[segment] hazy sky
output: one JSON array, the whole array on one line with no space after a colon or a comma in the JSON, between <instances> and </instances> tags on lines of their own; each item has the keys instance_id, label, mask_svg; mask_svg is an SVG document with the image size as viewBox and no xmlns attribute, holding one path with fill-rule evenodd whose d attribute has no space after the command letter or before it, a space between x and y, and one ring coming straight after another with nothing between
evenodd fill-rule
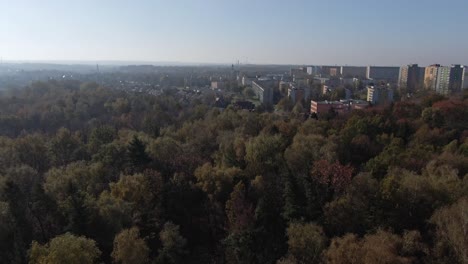
<instances>
[{"instance_id":1,"label":"hazy sky","mask_svg":"<svg viewBox=\"0 0 468 264\"><path fill-rule=\"evenodd\" d=\"M0 55L5 60L70 60L101 61L109 60L130 61L163 61L231 63L237 61L253 63L308 64L390 65L398 65L410 63L430 64L434 63L449 64L455 63L468 64L468 0L240 0L20 0L0 0Z\"/></svg>"}]
</instances>

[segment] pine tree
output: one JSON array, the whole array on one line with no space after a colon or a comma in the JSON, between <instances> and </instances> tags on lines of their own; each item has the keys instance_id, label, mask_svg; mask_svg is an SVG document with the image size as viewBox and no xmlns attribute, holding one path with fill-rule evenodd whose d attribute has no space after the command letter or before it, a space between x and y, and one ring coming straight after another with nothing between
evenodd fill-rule
<instances>
[{"instance_id":1,"label":"pine tree","mask_svg":"<svg viewBox=\"0 0 468 264\"><path fill-rule=\"evenodd\" d=\"M136 136L135 135L127 148L128 162L131 169L135 172L139 172L143 171L144 168L151 160L147 153L146 152L146 147L144 143Z\"/></svg>"}]
</instances>

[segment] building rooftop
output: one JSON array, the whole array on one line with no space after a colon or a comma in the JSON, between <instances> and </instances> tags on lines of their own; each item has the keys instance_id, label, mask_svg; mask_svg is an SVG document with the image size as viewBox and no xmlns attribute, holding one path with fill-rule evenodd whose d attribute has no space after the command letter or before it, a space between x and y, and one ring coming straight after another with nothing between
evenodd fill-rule
<instances>
[{"instance_id":1,"label":"building rooftop","mask_svg":"<svg viewBox=\"0 0 468 264\"><path fill-rule=\"evenodd\" d=\"M329 100L321 101L312 101L318 104L353 104L368 104L368 102L363 100L353 99L342 99L338 101L327 101Z\"/></svg>"}]
</instances>

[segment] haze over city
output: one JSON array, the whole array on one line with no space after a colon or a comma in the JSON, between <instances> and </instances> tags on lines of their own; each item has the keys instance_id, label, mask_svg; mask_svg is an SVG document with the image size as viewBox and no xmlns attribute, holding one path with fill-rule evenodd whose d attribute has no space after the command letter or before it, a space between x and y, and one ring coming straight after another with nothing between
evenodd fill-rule
<instances>
[{"instance_id":1,"label":"haze over city","mask_svg":"<svg viewBox=\"0 0 468 264\"><path fill-rule=\"evenodd\" d=\"M108 61L178 63L218 63L287 64L370 65L401 65L412 63L427 65L435 63L446 64L468 64L468 37L466 33L468 1L459 0L439 1L409 1L405 0L387 1L364 0L358 1L307 1L303 0L281 1L262 0L216 1L212 0L196 1L109 1L60 1L56 0L40 1L12 1L0 0L0 56L5 61L50 61L97 62Z\"/></svg>"}]
</instances>

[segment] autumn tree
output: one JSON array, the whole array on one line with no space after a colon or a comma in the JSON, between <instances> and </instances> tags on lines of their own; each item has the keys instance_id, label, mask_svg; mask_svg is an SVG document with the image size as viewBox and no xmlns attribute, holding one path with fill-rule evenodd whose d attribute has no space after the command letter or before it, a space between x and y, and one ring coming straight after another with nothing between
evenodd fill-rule
<instances>
[{"instance_id":1,"label":"autumn tree","mask_svg":"<svg viewBox=\"0 0 468 264\"><path fill-rule=\"evenodd\" d=\"M20 263L24 261L25 248L24 248L25 244L18 229L19 228L15 222L14 216L13 216L8 203L1 201L0 204L0 263Z\"/></svg>"},{"instance_id":2,"label":"autumn tree","mask_svg":"<svg viewBox=\"0 0 468 264\"><path fill-rule=\"evenodd\" d=\"M307 196L308 201L307 206L308 213L311 219L315 219L322 211L322 207L336 195L342 193L347 185L351 182L352 176L354 169L348 165L341 165L338 161L331 163L325 160L319 160L315 162L310 174L310 179L311 181Z\"/></svg>"},{"instance_id":3,"label":"autumn tree","mask_svg":"<svg viewBox=\"0 0 468 264\"><path fill-rule=\"evenodd\" d=\"M411 263L411 258L402 256L402 251L403 243L402 238L397 235L385 231L379 230L374 234L370 234L361 239L357 236L353 234L348 234L342 237L332 239L331 243L328 249L325 251L324 258L325 263L334 264L363 263L361 264L404 264Z\"/></svg>"},{"instance_id":4,"label":"autumn tree","mask_svg":"<svg viewBox=\"0 0 468 264\"><path fill-rule=\"evenodd\" d=\"M250 140L246 146L246 154L245 159L247 163L247 168L253 175L257 175L268 172L274 172L280 170L281 167L284 166L284 161L282 157L282 154L285 148L285 142L280 135L273 135L275 136L261 134L257 137Z\"/></svg>"},{"instance_id":5,"label":"autumn tree","mask_svg":"<svg viewBox=\"0 0 468 264\"><path fill-rule=\"evenodd\" d=\"M48 147L51 158L51 162L56 166L63 166L71 162L76 160L80 160L86 158L87 154L83 144L77 136L72 134L69 130L65 128L60 128L57 132L55 136L49 143Z\"/></svg>"},{"instance_id":6,"label":"autumn tree","mask_svg":"<svg viewBox=\"0 0 468 264\"><path fill-rule=\"evenodd\" d=\"M326 139L319 135L309 135L297 134L294 139L291 145L286 149L285 154L285 158L287 162L289 168L295 173L307 173L311 170L313 162L322 158L323 154L323 148L326 143Z\"/></svg>"},{"instance_id":7,"label":"autumn tree","mask_svg":"<svg viewBox=\"0 0 468 264\"><path fill-rule=\"evenodd\" d=\"M325 205L324 210L324 226L328 234L337 235L343 235L346 233L355 233L360 235L364 235L369 230L380 223L378 222L379 214L378 210L379 200L379 182L367 174L358 174L346 188L345 190L345 194L336 198Z\"/></svg>"},{"instance_id":8,"label":"autumn tree","mask_svg":"<svg viewBox=\"0 0 468 264\"><path fill-rule=\"evenodd\" d=\"M436 234L435 255L438 259L439 263L468 263L468 257L468 198L465 196L452 205L447 207L442 208L435 212L430 221L436 226Z\"/></svg>"},{"instance_id":9,"label":"autumn tree","mask_svg":"<svg viewBox=\"0 0 468 264\"><path fill-rule=\"evenodd\" d=\"M229 199L226 204L227 226L229 234L225 241L227 247L226 252L226 256L228 263L248 263L254 260L254 254L249 246L253 243L252 236L252 229L254 221L254 214L253 207L249 202L247 198L247 191L245 185L240 181L234 188L233 192L231 194Z\"/></svg>"},{"instance_id":10,"label":"autumn tree","mask_svg":"<svg viewBox=\"0 0 468 264\"><path fill-rule=\"evenodd\" d=\"M133 228L123 230L115 237L114 242L114 248L112 252L112 257L116 263L127 264L144 264L149 262L149 249L144 240L140 236L138 228L132 227Z\"/></svg>"},{"instance_id":11,"label":"autumn tree","mask_svg":"<svg viewBox=\"0 0 468 264\"><path fill-rule=\"evenodd\" d=\"M47 146L44 137L37 134L33 135L27 135L16 140L13 146L18 156L20 162L25 164L33 168L39 172L45 172L49 167L50 160L47 154Z\"/></svg>"},{"instance_id":12,"label":"autumn tree","mask_svg":"<svg viewBox=\"0 0 468 264\"><path fill-rule=\"evenodd\" d=\"M416 229L423 230L427 221L436 209L454 202L466 193L466 191L463 186L463 180L459 178L456 171L447 166L434 167L431 163L422 174L416 174L410 171L398 169L392 169L388 174L381 182L380 190L382 199L379 205L382 215L382 224L392 228L396 231L401 232L406 229ZM405 222L400 220L405 218Z\"/></svg>"},{"instance_id":13,"label":"autumn tree","mask_svg":"<svg viewBox=\"0 0 468 264\"><path fill-rule=\"evenodd\" d=\"M321 263L321 255L326 246L326 237L321 227L313 223L301 223L297 222L295 223L291 223L287 229L288 243L288 258L292 258L298 263Z\"/></svg>"},{"instance_id":14,"label":"autumn tree","mask_svg":"<svg viewBox=\"0 0 468 264\"><path fill-rule=\"evenodd\" d=\"M163 263L174 264L182 262L187 252L185 248L188 241L180 234L179 227L178 226L170 222L166 222L162 230L159 235L162 244L162 248L157 252L159 253L157 258L156 263Z\"/></svg>"},{"instance_id":15,"label":"autumn tree","mask_svg":"<svg viewBox=\"0 0 468 264\"><path fill-rule=\"evenodd\" d=\"M103 145L110 143L115 139L116 135L116 130L112 127L108 125L102 125L104 126L99 126L93 129L90 134L89 139L88 145L90 149L90 151L94 153L95 152Z\"/></svg>"},{"instance_id":16,"label":"autumn tree","mask_svg":"<svg viewBox=\"0 0 468 264\"><path fill-rule=\"evenodd\" d=\"M74 264L90 264L97 263L101 254L100 250L97 247L95 241L82 236L75 236L71 233L67 233L56 237L46 244L42 245L34 241L32 244L29 254L29 263L34 264L40 264L44 263L57 264L67 263Z\"/></svg>"},{"instance_id":17,"label":"autumn tree","mask_svg":"<svg viewBox=\"0 0 468 264\"><path fill-rule=\"evenodd\" d=\"M140 226L140 231L146 236L155 236L161 225L161 215L163 211L162 203L163 199L162 195L164 186L162 177L157 171L145 171L144 173L131 175L122 175L118 182L110 184L111 196L117 200L116 202L121 204L124 208L128 208L128 213L132 220L133 224Z\"/></svg>"},{"instance_id":18,"label":"autumn tree","mask_svg":"<svg viewBox=\"0 0 468 264\"><path fill-rule=\"evenodd\" d=\"M240 181L234 188L233 192L231 194L229 199L226 204L226 211L228 222L228 227L231 233L240 232L247 229L252 225L253 221L253 209L252 205L248 201L246 195L246 190L245 185Z\"/></svg>"}]
</instances>

